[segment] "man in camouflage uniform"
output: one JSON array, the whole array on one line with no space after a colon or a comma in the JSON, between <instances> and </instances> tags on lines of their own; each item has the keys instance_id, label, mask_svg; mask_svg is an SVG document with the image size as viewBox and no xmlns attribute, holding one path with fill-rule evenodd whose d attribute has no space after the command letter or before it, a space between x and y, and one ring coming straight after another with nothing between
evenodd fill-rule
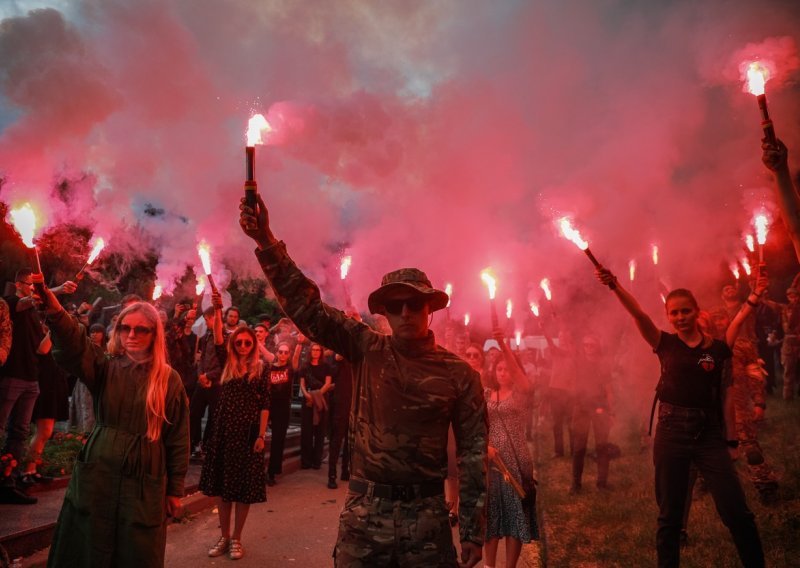
<instances>
[{"instance_id":1,"label":"man in camouflage uniform","mask_svg":"<svg viewBox=\"0 0 800 568\"><path fill-rule=\"evenodd\" d=\"M381 334L321 301L318 287L303 275L270 230L266 208L260 197L256 213L242 202L240 223L245 233L257 242L256 255L281 307L303 333L348 359L353 367L353 402L350 420L351 461L349 489L340 518L338 538L334 554L337 567L382 566L458 566L442 486L447 473L447 434L451 423L456 438L460 487L460 535L463 566L473 566L480 561L484 532L483 513L486 485L487 419L479 375L455 355L436 345L432 332L428 328L430 313L445 307L449 298L444 292L433 289L425 274L417 269L400 269L384 276L381 287L369 295L369 311L386 316L393 335Z\"/></svg>"},{"instance_id":2,"label":"man in camouflage uniform","mask_svg":"<svg viewBox=\"0 0 800 568\"><path fill-rule=\"evenodd\" d=\"M787 290L788 304L775 304L780 308L782 326L784 334L784 338L781 350L781 361L784 369L783 378L783 400L792 400L798 387L798 359L800 359L800 294L797 289L792 287Z\"/></svg>"},{"instance_id":3,"label":"man in camouflage uniform","mask_svg":"<svg viewBox=\"0 0 800 568\"><path fill-rule=\"evenodd\" d=\"M732 370L732 396L734 405L736 428L740 454L744 455L747 465L749 478L758 492L762 502L772 502L777 495L778 483L776 475L766 460L757 439L758 423L763 420L765 407L765 374L758 356L757 345L746 337L738 337L733 347ZM730 321L726 310L719 308L710 313L716 337L724 337Z\"/></svg>"}]
</instances>

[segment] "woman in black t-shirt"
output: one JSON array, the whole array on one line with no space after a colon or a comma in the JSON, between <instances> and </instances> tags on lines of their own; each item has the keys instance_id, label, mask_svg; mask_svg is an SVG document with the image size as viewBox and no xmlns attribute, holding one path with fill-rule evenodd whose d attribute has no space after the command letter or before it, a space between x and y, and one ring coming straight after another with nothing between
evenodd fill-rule
<instances>
[{"instance_id":1,"label":"woman in black t-shirt","mask_svg":"<svg viewBox=\"0 0 800 568\"><path fill-rule=\"evenodd\" d=\"M698 325L699 307L691 291L677 288L668 294L665 301L666 315L676 334L659 330L630 293L623 289L610 271L601 267L596 273L600 282L611 287L622 305L632 316L642 336L658 355L661 365L661 376L656 390L659 402L658 423L654 444L654 454L656 497L659 508L657 539L658 566L678 566L680 554L679 538L688 486L690 465L694 464L705 479L722 521L730 531L741 560L746 567L764 567L763 550L753 514L748 508L733 462L738 444L733 413L732 398L729 394L731 349L743 321L756 305L766 285L765 280L760 281L746 303L731 323L724 341L716 340L703 333Z\"/></svg>"},{"instance_id":2,"label":"woman in black t-shirt","mask_svg":"<svg viewBox=\"0 0 800 568\"><path fill-rule=\"evenodd\" d=\"M275 476L282 473L282 469L285 441L291 414L291 402L294 377L294 371L289 361L290 355L290 347L288 343L282 342L277 345L276 357L270 368L269 377L269 385L271 402L270 417L270 424L271 436L269 462L267 473L267 485L274 486L276 482Z\"/></svg>"},{"instance_id":3,"label":"woman in black t-shirt","mask_svg":"<svg viewBox=\"0 0 800 568\"><path fill-rule=\"evenodd\" d=\"M317 343L311 343L310 350L310 358L308 364L303 366L299 372L301 393L304 398L301 419L301 468L306 469L311 468L320 469L322 460L327 422L328 404L327 392L332 388L332 372L329 366L323 360L323 347Z\"/></svg>"}]
</instances>

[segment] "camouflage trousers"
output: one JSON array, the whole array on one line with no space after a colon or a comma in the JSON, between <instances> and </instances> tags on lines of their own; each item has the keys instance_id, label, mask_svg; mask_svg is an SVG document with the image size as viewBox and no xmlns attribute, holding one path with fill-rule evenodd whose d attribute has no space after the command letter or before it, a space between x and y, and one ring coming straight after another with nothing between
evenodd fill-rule
<instances>
[{"instance_id":1,"label":"camouflage trousers","mask_svg":"<svg viewBox=\"0 0 800 568\"><path fill-rule=\"evenodd\" d=\"M385 568L410 566L439 567L458 567L451 529L448 520L448 512L443 495L416 499L408 502L372 497L348 490L345 500L345 505L340 516L338 537L334 553L336 568L355 568L376 567Z\"/></svg>"},{"instance_id":2,"label":"camouflage trousers","mask_svg":"<svg viewBox=\"0 0 800 568\"><path fill-rule=\"evenodd\" d=\"M740 386L740 383L734 382L733 394L737 436L739 440L739 454L746 459L748 477L758 492L763 501L772 499L777 491L778 485L777 477L773 469L767 462L757 439L757 423L753 418L753 406L749 397Z\"/></svg>"}]
</instances>

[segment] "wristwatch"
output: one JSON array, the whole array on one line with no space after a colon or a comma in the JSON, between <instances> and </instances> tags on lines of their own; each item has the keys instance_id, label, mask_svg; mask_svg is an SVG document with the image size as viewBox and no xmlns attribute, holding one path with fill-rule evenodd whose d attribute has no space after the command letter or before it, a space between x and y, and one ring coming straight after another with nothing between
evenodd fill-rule
<instances>
[{"instance_id":1,"label":"wristwatch","mask_svg":"<svg viewBox=\"0 0 800 568\"><path fill-rule=\"evenodd\" d=\"M735 449L739 447L739 441L738 439L736 440L726 440L726 445L730 448L731 448Z\"/></svg>"}]
</instances>

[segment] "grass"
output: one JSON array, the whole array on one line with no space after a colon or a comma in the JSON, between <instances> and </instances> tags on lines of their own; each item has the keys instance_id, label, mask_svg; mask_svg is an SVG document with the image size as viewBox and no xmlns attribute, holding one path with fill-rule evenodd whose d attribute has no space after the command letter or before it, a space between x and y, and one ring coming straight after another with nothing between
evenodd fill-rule
<instances>
[{"instance_id":1,"label":"grass","mask_svg":"<svg viewBox=\"0 0 800 568\"><path fill-rule=\"evenodd\" d=\"M583 480L583 492L576 496L568 495L571 479L571 459L554 457L551 429L541 427L537 442L542 451L538 466L539 489L538 506L543 517L544 545L547 567L651 566L656 564L655 537L657 510L654 496L652 454L651 447L642 451L635 420L628 425L617 425L612 432L612 441L621 446L622 456L611 462L610 481L613 491L601 492L595 488L596 466L594 460L587 457ZM797 435L800 422L800 402L770 399L766 422L762 426L759 438L767 459L780 476L781 484L778 503L768 506L761 504L742 463L737 464L750 507L756 515L768 566L800 566L800 442ZM741 566L730 536L719 519L710 496L704 493L693 502L689 522L690 545L682 549L681 565L689 568L713 566L723 568Z\"/></svg>"}]
</instances>

